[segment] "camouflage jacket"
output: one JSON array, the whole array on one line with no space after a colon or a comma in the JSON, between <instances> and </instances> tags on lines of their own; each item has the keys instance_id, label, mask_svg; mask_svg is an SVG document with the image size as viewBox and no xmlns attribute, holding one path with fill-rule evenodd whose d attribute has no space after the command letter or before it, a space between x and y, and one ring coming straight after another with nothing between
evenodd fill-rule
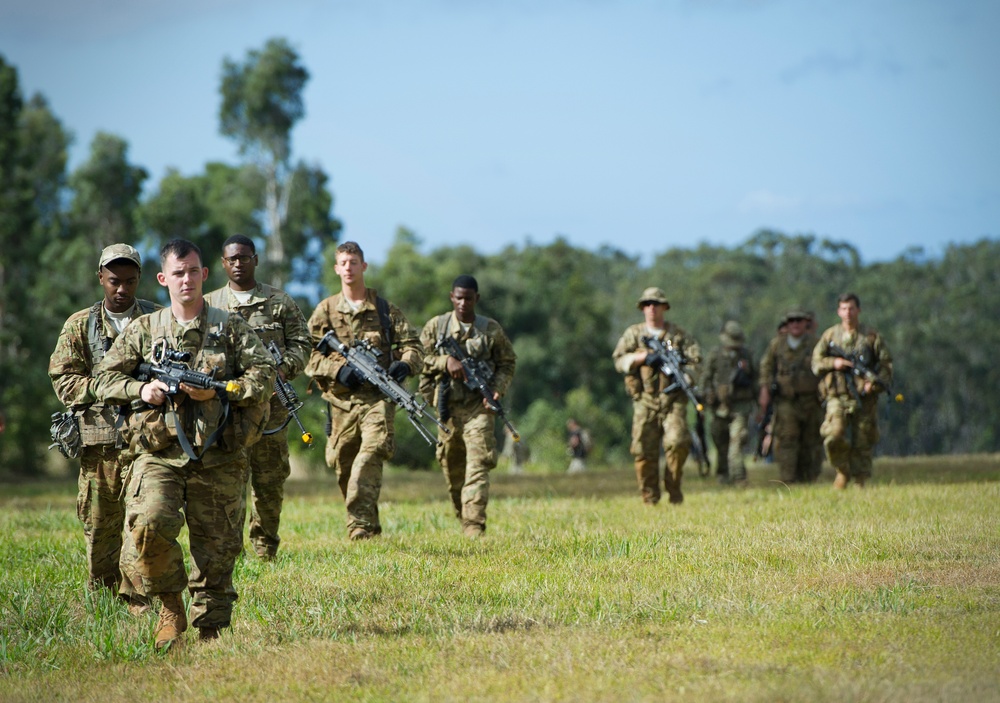
<instances>
[{"instance_id":1,"label":"camouflage jacket","mask_svg":"<svg viewBox=\"0 0 1000 703\"><path fill-rule=\"evenodd\" d=\"M202 371L213 371L216 380L236 380L240 390L228 393L229 401L236 409L222 436L222 443L212 447L203 461L210 463L213 455L226 454L242 449L245 436L266 419L266 413L257 413L260 407L266 408L273 386L275 363L258 336L242 317L205 305L199 316L189 323L179 323L168 308L140 318L128 326L116 340L102 362L95 369L95 394L101 401L119 404L140 400L143 383L133 378L140 363L156 361L154 350L166 340L172 349L192 354L191 369ZM132 442L134 450L158 454L181 465L189 461L177 440L176 426L181 427L193 447L202 448L222 422L224 410L220 397L198 402L182 393L164 405L143 410L133 424L134 434Z\"/></svg>"},{"instance_id":2,"label":"camouflage jacket","mask_svg":"<svg viewBox=\"0 0 1000 703\"><path fill-rule=\"evenodd\" d=\"M772 389L772 395L789 399L801 395L816 395L819 382L811 367L812 354L816 343L816 338L808 334L802 337L799 346L793 349L788 343L788 335L779 335L771 340L761 359L760 366L760 378L762 383L776 386L776 390Z\"/></svg>"},{"instance_id":3,"label":"camouflage jacket","mask_svg":"<svg viewBox=\"0 0 1000 703\"><path fill-rule=\"evenodd\" d=\"M664 377L649 366L643 365L635 369L630 369L633 352L646 348L640 339L650 334L645 322L635 324L627 328L613 350L613 359L617 370L624 374L626 390L633 400L638 400L642 397L654 398L669 384ZM674 348L679 350L687 362L685 369L693 386L697 379L697 368L701 361L701 354L699 346L682 328L668 322L664 330L657 335L665 342L669 341ZM675 390L670 395L676 398L685 397L683 391Z\"/></svg>"},{"instance_id":4,"label":"camouflage jacket","mask_svg":"<svg viewBox=\"0 0 1000 703\"><path fill-rule=\"evenodd\" d=\"M379 390L369 384L363 384L354 391L336 381L336 377L347 361L339 352L333 351L326 356L314 348L328 331L332 329L342 342L350 346L356 340L366 340L382 353L379 362L385 369L395 360L403 361L410 367L412 376L421 373L422 352L416 332L398 307L386 302L385 329L378 308L376 290L368 287L365 302L354 312L340 292L320 302L310 317L308 324L314 347L305 371L319 386L324 399L340 409L348 410L353 403L370 404L376 402L384 397Z\"/></svg>"},{"instance_id":5,"label":"camouflage jacket","mask_svg":"<svg viewBox=\"0 0 1000 703\"><path fill-rule=\"evenodd\" d=\"M863 392L863 387L866 379L841 371L837 373L834 369L835 357L831 354L829 348L831 343L839 347L849 354L856 354L865 360L866 365L873 371L874 379L886 385L891 385L893 368L892 357L882 338L874 328L859 324L856 332L848 334L842 325L838 324L826 330L821 336L812 353L812 371L820 378L820 393L823 398L836 397L845 398L854 397L847 383L854 383L859 394ZM885 391L884 386L876 383L872 390L876 393Z\"/></svg>"},{"instance_id":6,"label":"camouflage jacket","mask_svg":"<svg viewBox=\"0 0 1000 703\"><path fill-rule=\"evenodd\" d=\"M50 358L48 373L57 397L66 408L75 410L79 421L81 441L84 446L121 443L121 434L115 427L119 410L118 406L95 402L93 369L101 360L113 341L118 335L117 330L107 317L102 299L90 307L75 313L67 319L58 338L55 349ZM132 322L141 315L162 307L154 303L137 299L133 311ZM95 315L96 328L101 331L100 340L90 340L91 314Z\"/></svg>"},{"instance_id":7,"label":"camouflage jacket","mask_svg":"<svg viewBox=\"0 0 1000 703\"><path fill-rule=\"evenodd\" d=\"M452 381L446 370L448 355L440 353L435 347L440 336L445 333L456 339L471 358L485 362L492 375L488 380L492 389L502 397L506 394L514 374L516 363L516 355L511 342L498 322L484 316L477 315L474 323L464 331L454 312L450 312L435 317L426 323L420 336L424 354L420 388L423 395L433 404L437 404L442 381L446 381L448 404L458 407L481 403L482 397L478 391L467 388L464 383Z\"/></svg>"},{"instance_id":8,"label":"camouflage jacket","mask_svg":"<svg viewBox=\"0 0 1000 703\"><path fill-rule=\"evenodd\" d=\"M733 403L754 401L757 395L758 381L757 373L752 357L745 347L734 348L724 347L717 347L710 352L706 361L700 384L700 390L704 393L707 406L714 408L728 408Z\"/></svg>"}]
</instances>

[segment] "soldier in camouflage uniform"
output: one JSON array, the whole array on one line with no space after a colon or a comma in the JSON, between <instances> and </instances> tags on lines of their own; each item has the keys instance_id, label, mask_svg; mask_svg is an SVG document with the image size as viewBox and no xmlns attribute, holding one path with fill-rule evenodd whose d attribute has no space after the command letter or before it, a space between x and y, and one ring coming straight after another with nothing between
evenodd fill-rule
<instances>
[{"instance_id":1,"label":"soldier in camouflage uniform","mask_svg":"<svg viewBox=\"0 0 1000 703\"><path fill-rule=\"evenodd\" d=\"M367 539L381 533L378 506L384 461L393 455L395 405L376 388L362 379L338 352L325 355L314 347L305 372L316 382L329 405L331 414L330 431L326 448L326 463L336 474L346 505L348 534L351 540ZM416 332L400 310L364 284L364 271L368 268L361 249L356 242L345 242L337 247L335 270L341 279L342 291L321 301L307 322L314 342L318 344L328 330L333 330L344 344L350 345L357 340L367 340L382 353L380 361L395 380L401 383L409 376L420 372L422 352Z\"/></svg>"},{"instance_id":2,"label":"soldier in camouflage uniform","mask_svg":"<svg viewBox=\"0 0 1000 703\"><path fill-rule=\"evenodd\" d=\"M626 390L633 400L633 419L630 451L634 457L637 478L643 501L647 504L657 504L661 496L659 485L659 455L661 442L666 454L665 488L671 503L677 504L683 501L681 486L683 470L692 442L687 422L687 396L678 389L666 395L662 392L671 382L646 363L653 353L640 341L643 336L655 336L679 350L688 363L691 375L695 373L702 356L697 343L680 327L665 321L664 314L670 307L663 291L654 287L645 289L636 306L643 311L644 322L628 327L614 348L613 357L616 369L625 375Z\"/></svg>"},{"instance_id":3,"label":"soldier in camouflage uniform","mask_svg":"<svg viewBox=\"0 0 1000 703\"><path fill-rule=\"evenodd\" d=\"M489 494L489 472L496 466L497 456L494 414L480 393L466 387L464 369L458 359L436 348L438 340L446 335L455 338L471 358L484 361L493 373L490 383L496 400L504 396L511 382L516 364L516 356L512 344L497 321L475 313L480 297L475 277L464 275L455 279L450 295L453 311L434 317L424 325L420 338L424 353L420 389L429 402L437 408L445 425L452 431L449 435L439 429L437 454L446 478L455 514L462 522L464 534L472 539L481 536L486 529L486 512Z\"/></svg>"},{"instance_id":4,"label":"soldier in camouflage uniform","mask_svg":"<svg viewBox=\"0 0 1000 703\"><path fill-rule=\"evenodd\" d=\"M717 450L717 475L721 483L744 485L746 481L744 450L749 438L748 420L757 394L757 374L752 357L745 346L745 336L739 324L734 321L727 321L720 332L721 346L713 349L707 357L700 387L705 396L705 403L712 411L711 434Z\"/></svg>"},{"instance_id":5,"label":"soldier in camouflage uniform","mask_svg":"<svg viewBox=\"0 0 1000 703\"><path fill-rule=\"evenodd\" d=\"M99 262L98 278L104 290L104 299L72 315L64 325L49 363L49 375L60 402L73 411L79 425L82 446L78 484L77 514L84 527L90 585L102 585L119 592L135 615L149 609L148 599L135 587L132 570L136 550L126 535L123 543L125 513L122 492L131 461L118 420L121 409L116 405L98 402L94 392L93 369L102 359L114 340L131 321L160 307L148 301L136 299L135 294L141 275L141 259L137 250L126 244L113 244L102 251Z\"/></svg>"},{"instance_id":6,"label":"soldier in camouflage uniform","mask_svg":"<svg viewBox=\"0 0 1000 703\"><path fill-rule=\"evenodd\" d=\"M284 360L276 373L289 382L302 372L311 352L312 343L304 315L291 297L283 291L255 281L257 258L254 242L244 235L232 235L223 245L222 263L230 284L208 294L205 299L210 306L236 313L246 320L266 345L274 342ZM274 559L280 542L278 532L284 492L284 484L290 473L287 426L289 413L276 394L271 397L268 425L261 439L248 450L251 489L249 538L257 555L265 559Z\"/></svg>"},{"instance_id":7,"label":"soldier in camouflage uniform","mask_svg":"<svg viewBox=\"0 0 1000 703\"><path fill-rule=\"evenodd\" d=\"M181 594L186 586L191 594L190 623L199 629L201 639L213 639L230 623L233 604L237 598L231 575L242 544L241 501L248 474L244 447L256 440L265 425L276 365L253 329L239 316L205 305L201 287L208 274L196 245L177 238L165 244L160 253L162 272L156 277L169 291L172 306L142 317L124 330L95 370L97 399L109 403L146 403L133 418L132 448L137 454L126 493L126 523L138 549L137 567L147 594L159 596L162 602L154 645L163 650L178 642L188 626ZM134 377L141 363L162 363L164 347L191 355L191 369L213 374L218 381L234 380L235 386L223 394L182 383L178 394L168 397L169 386L158 378L143 383ZM192 567L189 578L178 537L187 519Z\"/></svg>"},{"instance_id":8,"label":"soldier in camouflage uniform","mask_svg":"<svg viewBox=\"0 0 1000 703\"><path fill-rule=\"evenodd\" d=\"M773 402L773 434L776 445L774 452L781 479L784 483L813 482L820 474L822 462L822 444L819 432L822 410L818 392L818 380L811 368L812 353L816 343L815 337L808 332L808 313L795 309L785 314L785 331L771 340L761 359L760 366L761 385L758 398L761 414Z\"/></svg>"},{"instance_id":9,"label":"soldier in camouflage uniform","mask_svg":"<svg viewBox=\"0 0 1000 703\"><path fill-rule=\"evenodd\" d=\"M820 393L826 404L825 418L820 429L829 462L838 472L833 486L839 489L846 488L851 478L862 488L871 475L872 451L879 438L876 410L879 392L884 392L891 383L893 370L891 355L878 331L859 323L860 299L853 293L844 293L838 299L838 314L842 323L826 330L821 336L812 353L812 370L820 378ZM831 344L865 361L872 374L865 377L852 374L853 362L830 353Z\"/></svg>"}]
</instances>

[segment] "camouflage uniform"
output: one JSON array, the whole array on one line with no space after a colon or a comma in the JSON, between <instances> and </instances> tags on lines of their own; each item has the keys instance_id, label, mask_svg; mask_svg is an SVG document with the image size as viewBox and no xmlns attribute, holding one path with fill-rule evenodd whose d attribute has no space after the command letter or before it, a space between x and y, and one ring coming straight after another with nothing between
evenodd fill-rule
<instances>
[{"instance_id":1,"label":"camouflage uniform","mask_svg":"<svg viewBox=\"0 0 1000 703\"><path fill-rule=\"evenodd\" d=\"M123 484L127 479L132 457L126 449L123 435L116 427L120 407L97 402L92 372L118 334L117 328L108 320L103 300L70 316L63 327L50 360L48 372L57 396L63 405L74 410L79 423L82 447L78 483L77 513L84 529L90 582L119 590L126 600L143 601L142 592L133 588L135 550L126 534L123 547L124 517ZM161 307L148 301L137 300L131 314L132 319ZM99 338L91 339L91 331L99 331Z\"/></svg>"},{"instance_id":2,"label":"camouflage uniform","mask_svg":"<svg viewBox=\"0 0 1000 703\"><path fill-rule=\"evenodd\" d=\"M326 463L335 473L346 504L348 534L360 528L371 534L379 534L381 530L378 509L378 500L381 488L383 462L394 454L394 427L395 405L373 386L365 383L353 391L335 380L347 360L337 351L325 356L314 348L305 372L315 380L331 409L331 432L326 445ZM421 351L416 332L396 305L386 304L385 327L378 307L376 290L368 288L365 302L354 312L340 292L320 302L308 322L313 341L317 343L328 330L333 330L342 342L349 345L356 340L366 340L382 352L380 363L387 369L393 360L403 361L411 368L411 374L419 374L421 367Z\"/></svg>"},{"instance_id":3,"label":"camouflage uniform","mask_svg":"<svg viewBox=\"0 0 1000 703\"><path fill-rule=\"evenodd\" d=\"M862 394L865 379L851 375L849 371L834 371L834 357L830 354L829 345L834 343L848 353L856 353L863 356L881 384L890 385L892 378L892 357L880 335L872 328L859 324L855 332L848 334L841 325L834 325L822 334L812 353L812 370L820 378L820 394L826 404L825 418L820 429L829 462L846 480L852 477L863 483L871 475L872 451L879 438L876 413L878 394L885 391L884 385L874 383L871 394ZM853 384L861 401L852 393L848 384Z\"/></svg>"},{"instance_id":4,"label":"camouflage uniform","mask_svg":"<svg viewBox=\"0 0 1000 703\"><path fill-rule=\"evenodd\" d=\"M249 538L257 554L262 557L275 557L280 541L278 533L284 492L284 483L290 474L287 434L288 412L276 395L271 395L269 421L262 438L248 449L251 489ZM247 303L240 303L228 285L205 296L206 304L238 314L246 320L266 345L273 341L282 353L283 365L279 370L283 372L286 380L291 381L303 371L313 345L304 316L294 300L284 292L265 284L258 283Z\"/></svg>"},{"instance_id":5,"label":"camouflage uniform","mask_svg":"<svg viewBox=\"0 0 1000 703\"><path fill-rule=\"evenodd\" d=\"M771 340L760 361L760 379L770 385L773 410L773 435L776 444L774 455L779 467L780 477L783 482L813 482L820 474L822 462L822 445L819 430L823 413L818 392L818 380L811 368L811 356L817 340L813 335L805 334L796 348L790 347L788 335L781 334Z\"/></svg>"},{"instance_id":6,"label":"camouflage uniform","mask_svg":"<svg viewBox=\"0 0 1000 703\"><path fill-rule=\"evenodd\" d=\"M471 358L484 361L493 373L489 384L501 397L507 392L515 370L516 356L512 344L498 322L480 315L465 330L453 311L433 318L424 325L420 338L425 353L420 388L425 397L439 412L446 407L444 424L453 432L447 434L439 430L436 454L445 475L456 516L461 519L464 527L474 526L485 530L489 487L489 471L496 466L497 456L494 414L484 407L483 395L447 375L447 354L441 354L434 348L440 336L445 333L455 338Z\"/></svg>"},{"instance_id":7,"label":"camouflage uniform","mask_svg":"<svg viewBox=\"0 0 1000 703\"><path fill-rule=\"evenodd\" d=\"M748 417L753 410L757 393L757 374L751 355L743 344L744 337L739 325L733 322L727 322L720 337L724 345L714 349L708 356L700 385L705 397L706 404L712 411L711 434L717 450L717 474L720 480L726 482L742 482L746 480L746 471L743 454L749 438Z\"/></svg>"},{"instance_id":8,"label":"camouflage uniform","mask_svg":"<svg viewBox=\"0 0 1000 703\"><path fill-rule=\"evenodd\" d=\"M180 594L186 585L191 594L191 622L199 628L228 627L237 595L232 582L233 567L242 545L241 499L248 474L244 446L263 429L275 371L274 362L257 335L243 319L206 305L199 316L190 323L177 322L169 308L141 318L125 329L95 371L97 397L108 402L126 403L139 400L142 383L131 377L140 363L154 361L154 346L166 338L175 350L192 353L191 369L215 369L218 380L236 379L241 389L229 394L231 420L225 425L218 442L204 449L220 424L225 407L219 397L197 402L182 393L165 405L146 409L133 417L132 449L138 454L126 490L126 523L138 550L137 570L149 595ZM178 537L187 518L192 568L188 578ZM177 430L178 423L200 459L194 460L182 449Z\"/></svg>"},{"instance_id":9,"label":"camouflage uniform","mask_svg":"<svg viewBox=\"0 0 1000 703\"><path fill-rule=\"evenodd\" d=\"M661 393L669 384L666 378L649 366L643 365L633 371L627 368L630 354L645 348L640 338L652 334L644 322L627 327L612 353L616 368L625 375L626 390L633 400L633 419L630 451L634 458L638 483L644 502L654 504L659 501L661 494L659 486L659 455L661 442L666 455L666 469L664 473L664 483L671 502L682 502L681 482L683 471L692 443L687 421L687 398L683 391L676 390L668 394ZM701 358L699 346L682 328L666 322L666 329L655 334L663 341L669 340L675 349L679 350L689 362L688 372L693 375Z\"/></svg>"}]
</instances>

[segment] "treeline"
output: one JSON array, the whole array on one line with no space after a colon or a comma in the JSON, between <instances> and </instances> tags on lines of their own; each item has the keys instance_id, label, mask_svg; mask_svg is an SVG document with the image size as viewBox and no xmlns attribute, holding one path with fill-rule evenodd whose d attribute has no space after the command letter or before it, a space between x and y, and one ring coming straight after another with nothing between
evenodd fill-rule
<instances>
[{"instance_id":1,"label":"treeline","mask_svg":"<svg viewBox=\"0 0 1000 703\"><path fill-rule=\"evenodd\" d=\"M989 352L998 346L1000 243L988 240L950 248L939 258L927 258L915 249L891 262L865 265L851 244L761 230L735 249L704 245L662 251L648 265L612 247L588 252L561 240L542 246L529 242L488 256L467 245L424 251L416 234L401 228L385 263L369 268L368 281L401 307L415 326L449 308L447 292L456 275L470 272L480 280L482 312L499 319L516 345L519 367L506 405L538 462L552 466L564 464L564 420L574 415L592 432L598 460L626 462L631 409L609 355L624 326L641 319L634 302L644 286L662 286L672 301L668 317L690 331L706 350L717 344L719 327L729 318L742 323L754 353L762 352L784 310L797 305L817 312L822 328L836 323L835 296L848 289L861 295L863 321L881 329L896 359L897 386L907 400L886 410L880 452L895 455L998 451L998 370ZM63 320L101 297L95 271L99 251L117 241L135 243L147 256L140 296L166 301L155 279L159 243L178 235L197 241L211 261L228 235L244 232L260 243L262 279L288 287L308 315L320 297L340 288L329 264L340 233L324 171L292 158L290 130L304 113L300 92L308 75L285 41L273 40L240 63L225 60L220 95L220 130L239 142L244 160L235 164L211 163L192 177L169 171L144 198L147 170L128 161L128 143L116 135L100 134L92 141L89 160L68 174L66 153L72 137L41 95L23 99L16 69L0 58L0 408L7 425L0 437L0 474L35 475L46 464L49 416L59 408L45 371ZM400 424L396 463L424 468L433 464L433 453L403 420ZM313 431L323 426L318 402L308 401ZM214 267L207 291L226 282L219 267Z\"/></svg>"}]
</instances>

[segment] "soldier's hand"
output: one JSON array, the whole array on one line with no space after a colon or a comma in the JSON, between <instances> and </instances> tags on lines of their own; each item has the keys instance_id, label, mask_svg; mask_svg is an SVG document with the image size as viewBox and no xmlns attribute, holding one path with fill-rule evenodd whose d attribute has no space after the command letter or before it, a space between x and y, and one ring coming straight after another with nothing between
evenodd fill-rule
<instances>
[{"instance_id":1,"label":"soldier's hand","mask_svg":"<svg viewBox=\"0 0 1000 703\"><path fill-rule=\"evenodd\" d=\"M839 357L834 357L834 361L833 365L835 370L842 370L848 368L853 368L854 364L850 360Z\"/></svg>"},{"instance_id":2,"label":"soldier's hand","mask_svg":"<svg viewBox=\"0 0 1000 703\"><path fill-rule=\"evenodd\" d=\"M446 371L451 378L464 381L466 379L464 368L461 363L454 356L448 356L446 363Z\"/></svg>"},{"instance_id":3,"label":"soldier's hand","mask_svg":"<svg viewBox=\"0 0 1000 703\"><path fill-rule=\"evenodd\" d=\"M214 398L217 394L215 389L203 389L184 383L180 383L179 388L187 394L192 400L199 401L204 401Z\"/></svg>"},{"instance_id":4,"label":"soldier's hand","mask_svg":"<svg viewBox=\"0 0 1000 703\"><path fill-rule=\"evenodd\" d=\"M141 386L140 393L141 399L150 405L157 406L161 405L165 403L169 387L163 382L157 379L155 379Z\"/></svg>"}]
</instances>

